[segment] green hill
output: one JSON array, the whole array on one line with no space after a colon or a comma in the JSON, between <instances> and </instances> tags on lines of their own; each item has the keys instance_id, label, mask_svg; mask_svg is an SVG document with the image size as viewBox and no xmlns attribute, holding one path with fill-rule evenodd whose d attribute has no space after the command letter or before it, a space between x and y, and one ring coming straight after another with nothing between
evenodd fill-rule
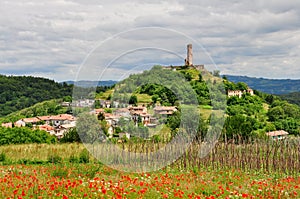
<instances>
[{"instance_id":1,"label":"green hill","mask_svg":"<svg viewBox=\"0 0 300 199\"><path fill-rule=\"evenodd\" d=\"M0 123L7 122L15 122L20 119L22 118L26 118L39 116L50 115L54 115L66 113L71 110L66 107L62 107L61 104L62 100L60 99L52 99L54 100L49 100L37 103L32 106L28 107L18 111L16 111L5 116L1 118L0 119Z\"/></svg>"},{"instance_id":2,"label":"green hill","mask_svg":"<svg viewBox=\"0 0 300 199\"><path fill-rule=\"evenodd\" d=\"M8 76L0 75L0 117L6 116L11 113L31 106L39 102L42 102L46 100L62 98L66 96L72 96L72 90L73 86L65 83L58 83L52 80L47 79L43 78L27 76Z\"/></svg>"},{"instance_id":3,"label":"green hill","mask_svg":"<svg viewBox=\"0 0 300 199\"><path fill-rule=\"evenodd\" d=\"M279 97L285 100L286 100L291 103L296 104L300 106L300 92L291 92L293 93L279 95Z\"/></svg>"},{"instance_id":4,"label":"green hill","mask_svg":"<svg viewBox=\"0 0 300 199\"><path fill-rule=\"evenodd\" d=\"M225 75L227 78L229 80L236 83L241 82L243 82L249 85L252 89L259 90L259 91L271 94L278 94L276 95L283 94L287 94L293 92L300 92L300 80L284 79L275 79L257 78L253 77L241 76Z\"/></svg>"},{"instance_id":5,"label":"green hill","mask_svg":"<svg viewBox=\"0 0 300 199\"><path fill-rule=\"evenodd\" d=\"M200 71L182 68L175 71L167 70L162 67L155 66L149 71L145 71L140 74L135 74L117 84L111 97L113 99L134 104L138 104L138 95L145 94L151 97L150 105L158 104L168 106L176 106L182 103L188 104L196 102L192 100L193 92L195 93L200 112L203 113L202 107L212 107L211 112L225 106L221 101L226 101L226 119L223 130L223 139L233 139L237 140L265 136L265 132L279 130L285 130L291 134L300 135L300 107L289 103L273 95L254 90L254 96L247 92L240 97L227 97L227 90L246 90L249 86L243 82L235 83L228 80L213 76L207 71ZM192 91L187 88L185 83L180 81L169 81L170 79L180 77L185 79ZM207 126L211 119L208 116ZM178 128L178 124L174 125L174 129ZM177 96L173 91L177 91ZM136 95L136 98L131 97ZM222 93L222 86L224 93Z\"/></svg>"}]
</instances>

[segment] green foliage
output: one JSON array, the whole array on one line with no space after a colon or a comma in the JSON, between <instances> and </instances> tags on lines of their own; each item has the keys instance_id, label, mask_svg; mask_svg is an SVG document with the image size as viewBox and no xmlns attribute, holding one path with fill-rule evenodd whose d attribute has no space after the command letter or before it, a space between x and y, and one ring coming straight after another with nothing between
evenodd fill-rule
<instances>
[{"instance_id":1,"label":"green foliage","mask_svg":"<svg viewBox=\"0 0 300 199\"><path fill-rule=\"evenodd\" d=\"M20 128L6 128L0 127L0 145L17 144L37 143L55 143L56 141L56 137L52 136L48 133L44 131L38 130L32 130L26 127Z\"/></svg>"},{"instance_id":2,"label":"green foliage","mask_svg":"<svg viewBox=\"0 0 300 199\"><path fill-rule=\"evenodd\" d=\"M38 103L32 106L10 114L2 118L1 118L0 122L14 122L22 118L35 117L35 116L52 115L56 115L61 114L66 112L66 109L61 106L60 103L63 101L61 100L48 100L50 101L46 101Z\"/></svg>"},{"instance_id":3,"label":"green foliage","mask_svg":"<svg viewBox=\"0 0 300 199\"><path fill-rule=\"evenodd\" d=\"M136 126L133 121L127 122L125 126L121 126L121 128L122 128L124 132L126 132L135 137L144 138L144 139L149 137L149 129L147 127L143 126Z\"/></svg>"},{"instance_id":4,"label":"green foliage","mask_svg":"<svg viewBox=\"0 0 300 199\"><path fill-rule=\"evenodd\" d=\"M87 112L86 112L78 115L76 124L77 132L81 139L83 143L93 143L97 141L100 141L104 139L104 134L99 123L99 122L95 116L90 114Z\"/></svg>"},{"instance_id":5,"label":"green foliage","mask_svg":"<svg viewBox=\"0 0 300 199\"><path fill-rule=\"evenodd\" d=\"M88 150L86 149L82 150L82 151L79 156L79 162L82 163L88 163L90 161L89 154Z\"/></svg>"},{"instance_id":6,"label":"green foliage","mask_svg":"<svg viewBox=\"0 0 300 199\"><path fill-rule=\"evenodd\" d=\"M106 113L112 113L112 109L110 108L105 108L104 111Z\"/></svg>"},{"instance_id":7,"label":"green foliage","mask_svg":"<svg viewBox=\"0 0 300 199\"><path fill-rule=\"evenodd\" d=\"M73 86L65 83L61 84L48 79L35 77L15 76L8 76L0 75L0 117L4 116L16 111L32 106L32 105L46 100L62 98L66 96L71 96Z\"/></svg>"},{"instance_id":8,"label":"green foliage","mask_svg":"<svg viewBox=\"0 0 300 199\"><path fill-rule=\"evenodd\" d=\"M97 117L99 121L100 120L101 121L105 120L105 116L103 112L100 112Z\"/></svg>"},{"instance_id":9,"label":"green foliage","mask_svg":"<svg viewBox=\"0 0 300 199\"><path fill-rule=\"evenodd\" d=\"M213 72L213 76L218 77L220 77L220 71L218 70L214 70Z\"/></svg>"},{"instance_id":10,"label":"green foliage","mask_svg":"<svg viewBox=\"0 0 300 199\"><path fill-rule=\"evenodd\" d=\"M64 102L72 102L72 97L70 96L64 96L63 99Z\"/></svg>"},{"instance_id":11,"label":"green foliage","mask_svg":"<svg viewBox=\"0 0 300 199\"><path fill-rule=\"evenodd\" d=\"M51 154L53 155L49 155L47 159L47 162L49 163L58 164L56 163L61 163L62 161L62 157L61 157L57 154Z\"/></svg>"},{"instance_id":12,"label":"green foliage","mask_svg":"<svg viewBox=\"0 0 300 199\"><path fill-rule=\"evenodd\" d=\"M67 178L68 174L68 172L66 168L57 167L56 169L52 171L51 175L52 177Z\"/></svg>"},{"instance_id":13,"label":"green foliage","mask_svg":"<svg viewBox=\"0 0 300 199\"><path fill-rule=\"evenodd\" d=\"M77 143L81 142L81 140L77 132L76 128L71 128L59 141L62 143L68 143L79 142Z\"/></svg>"},{"instance_id":14,"label":"green foliage","mask_svg":"<svg viewBox=\"0 0 300 199\"><path fill-rule=\"evenodd\" d=\"M279 100L274 100L270 107L270 108L267 113L268 119L268 120L274 124L276 129L279 130L285 130L290 133L292 134L299 135L300 133L300 107L296 105L290 104L288 102Z\"/></svg>"},{"instance_id":15,"label":"green foliage","mask_svg":"<svg viewBox=\"0 0 300 199\"><path fill-rule=\"evenodd\" d=\"M170 128L172 132L176 132L180 125L181 121L181 112L179 111L175 111L174 113L167 118L167 124L169 128L170 126Z\"/></svg>"},{"instance_id":16,"label":"green foliage","mask_svg":"<svg viewBox=\"0 0 300 199\"><path fill-rule=\"evenodd\" d=\"M286 100L291 103L296 104L299 106L300 106L300 92L294 92L287 94L279 95L279 97L285 100Z\"/></svg>"},{"instance_id":17,"label":"green foliage","mask_svg":"<svg viewBox=\"0 0 300 199\"><path fill-rule=\"evenodd\" d=\"M79 160L73 153L71 156L70 154L69 161L71 163L75 163L79 162Z\"/></svg>"},{"instance_id":18,"label":"green foliage","mask_svg":"<svg viewBox=\"0 0 300 199\"><path fill-rule=\"evenodd\" d=\"M4 162L6 159L6 154L3 152L1 152L0 155L0 162Z\"/></svg>"},{"instance_id":19,"label":"green foliage","mask_svg":"<svg viewBox=\"0 0 300 199\"><path fill-rule=\"evenodd\" d=\"M179 101L186 103L194 103L194 94L188 82L185 78L182 72L165 70L159 66L155 66L149 71L145 71L141 74L130 75L129 77L121 82L115 86L114 96L119 96L121 97L115 100L122 101L121 96L125 96L126 94L133 93L147 94L151 96L156 95L153 101L160 102L161 105L175 105L176 102ZM177 99L180 97L182 99Z\"/></svg>"},{"instance_id":20,"label":"green foliage","mask_svg":"<svg viewBox=\"0 0 300 199\"><path fill-rule=\"evenodd\" d=\"M203 81L192 81L191 84L192 87L195 92L196 92L199 104L204 105L209 105L211 104L210 100L211 102L208 86L207 88L207 83Z\"/></svg>"},{"instance_id":21,"label":"green foliage","mask_svg":"<svg viewBox=\"0 0 300 199\"><path fill-rule=\"evenodd\" d=\"M236 114L238 115L230 116L228 117L225 122L224 129L226 136L227 139L233 139L237 141L238 142L242 140L250 138L252 135L253 130L257 130L258 124L257 126L257 122L254 118L247 116L242 115L240 114Z\"/></svg>"},{"instance_id":22,"label":"green foliage","mask_svg":"<svg viewBox=\"0 0 300 199\"><path fill-rule=\"evenodd\" d=\"M131 95L130 99L129 100L129 104L134 105L136 106L138 101L137 98L137 96L135 95Z\"/></svg>"}]
</instances>

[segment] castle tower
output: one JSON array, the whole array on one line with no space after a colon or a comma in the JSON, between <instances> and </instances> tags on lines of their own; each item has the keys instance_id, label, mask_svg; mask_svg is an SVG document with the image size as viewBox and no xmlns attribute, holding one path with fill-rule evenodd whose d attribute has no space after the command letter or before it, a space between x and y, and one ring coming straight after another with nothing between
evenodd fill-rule
<instances>
[{"instance_id":1,"label":"castle tower","mask_svg":"<svg viewBox=\"0 0 300 199\"><path fill-rule=\"evenodd\" d=\"M187 47L187 58L185 60L185 65L190 66L194 65L193 64L192 60L193 58L192 48L192 44L188 44Z\"/></svg>"}]
</instances>

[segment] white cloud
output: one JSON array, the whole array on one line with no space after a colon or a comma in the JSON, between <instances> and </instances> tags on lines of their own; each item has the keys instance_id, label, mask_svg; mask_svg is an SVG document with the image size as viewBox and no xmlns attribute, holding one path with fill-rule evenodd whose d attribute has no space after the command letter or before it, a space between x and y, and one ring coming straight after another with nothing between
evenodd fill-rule
<instances>
[{"instance_id":1,"label":"white cloud","mask_svg":"<svg viewBox=\"0 0 300 199\"><path fill-rule=\"evenodd\" d=\"M185 44L197 41L205 47L223 73L276 78L300 78L300 72L298 68L300 53L299 49L300 37L300 2L293 0L279 0L271 1L265 0L243 1L231 0L226 1L216 0L207 1L189 0L157 1L153 0L140 1L136 0L131 1L66 0L47 1L43 0L13 0L0 2L0 73L11 74L20 74L45 76L59 81L73 79L79 67L90 51L106 39L120 32L135 28L156 26L181 32L191 37L194 41L188 39L172 31L150 31L154 29L145 29L145 33L132 31L123 38L115 38L106 45L100 45L96 55L105 56L99 64L104 65L125 51L141 45L166 48L171 52L162 54L156 50L147 53L139 53L132 57L123 58L106 78L117 79L131 66L156 63L176 62L171 64L180 64L181 58L174 58L172 53L185 57ZM194 63L204 63L209 64L209 57L194 42ZM97 68L97 63L100 59L93 58L90 62ZM99 78L91 75L85 77L93 79ZM101 51L104 46L107 51Z\"/></svg>"}]
</instances>

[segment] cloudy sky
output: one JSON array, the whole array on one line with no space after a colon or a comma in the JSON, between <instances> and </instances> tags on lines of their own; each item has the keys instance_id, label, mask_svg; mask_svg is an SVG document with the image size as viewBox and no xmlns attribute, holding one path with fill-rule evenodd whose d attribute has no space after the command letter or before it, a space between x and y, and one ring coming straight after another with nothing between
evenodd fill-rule
<instances>
[{"instance_id":1,"label":"cloudy sky","mask_svg":"<svg viewBox=\"0 0 300 199\"><path fill-rule=\"evenodd\" d=\"M112 79L117 80L125 77L130 73L140 71L155 64L170 65L182 64L186 54L186 44L193 43L194 64L204 64L210 68L219 69L224 74L245 75L255 77L300 79L300 1L294 0L249 0L212 0L208 1L190 0L161 1L155 0L134 0L128 1L112 0L8 0L0 0L0 73L12 75L30 75L46 77L57 81L81 79L105 80Z\"/></svg>"}]
</instances>

